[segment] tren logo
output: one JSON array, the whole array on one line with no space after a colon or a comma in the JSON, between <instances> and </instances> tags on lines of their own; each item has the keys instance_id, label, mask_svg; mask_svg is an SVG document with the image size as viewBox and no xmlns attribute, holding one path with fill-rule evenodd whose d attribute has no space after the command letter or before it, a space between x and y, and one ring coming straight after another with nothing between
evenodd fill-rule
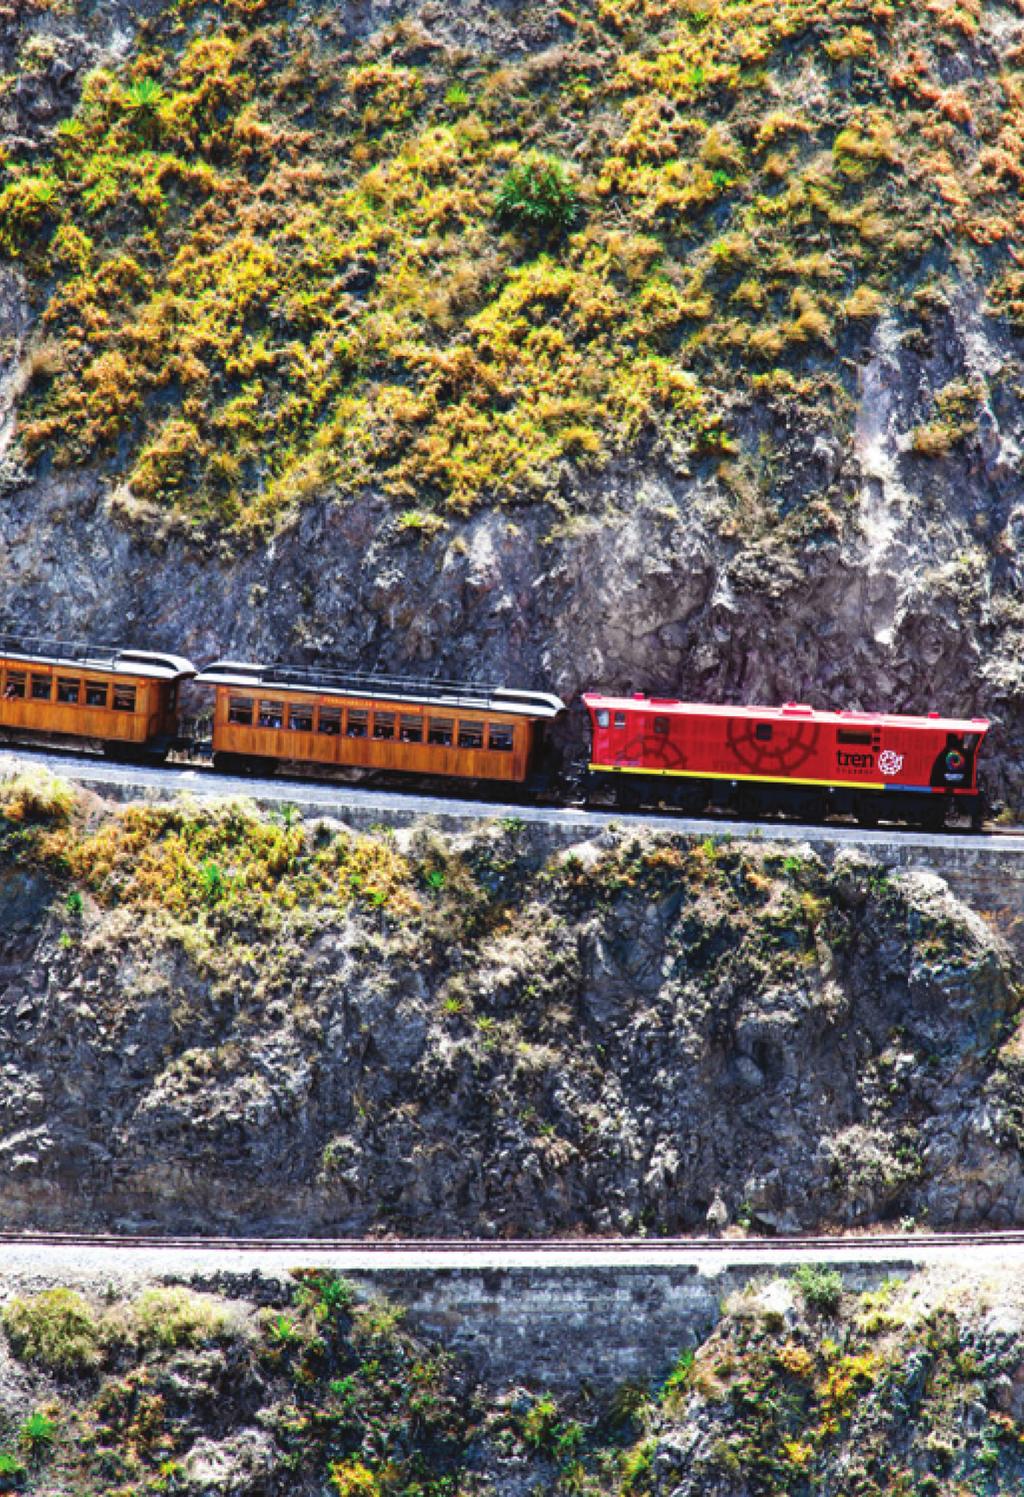
<instances>
[{"instance_id":1,"label":"tren logo","mask_svg":"<svg viewBox=\"0 0 1024 1497\"><path fill-rule=\"evenodd\" d=\"M878 768L883 775L890 777L897 775L902 769L905 756L887 748L878 757Z\"/></svg>"}]
</instances>

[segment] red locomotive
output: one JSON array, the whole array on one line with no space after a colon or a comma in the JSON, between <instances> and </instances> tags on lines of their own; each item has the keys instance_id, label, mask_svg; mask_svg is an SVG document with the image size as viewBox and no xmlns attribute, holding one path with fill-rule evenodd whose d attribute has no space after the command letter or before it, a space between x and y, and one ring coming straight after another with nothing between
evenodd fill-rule
<instances>
[{"instance_id":1,"label":"red locomotive","mask_svg":"<svg viewBox=\"0 0 1024 1497\"><path fill-rule=\"evenodd\" d=\"M922 717L869 713L819 711L793 701L777 708L704 705L646 696L616 697L587 692L583 698L591 719L592 741L589 775L591 788L612 787L619 805L630 809L662 802L697 814L712 804L747 816L776 810L815 820L828 814L855 815L862 825L874 825L882 818L940 829L952 815L966 817L976 829L985 815L985 802L977 782L976 759L990 723L984 719L944 719L934 712Z\"/></svg>"}]
</instances>

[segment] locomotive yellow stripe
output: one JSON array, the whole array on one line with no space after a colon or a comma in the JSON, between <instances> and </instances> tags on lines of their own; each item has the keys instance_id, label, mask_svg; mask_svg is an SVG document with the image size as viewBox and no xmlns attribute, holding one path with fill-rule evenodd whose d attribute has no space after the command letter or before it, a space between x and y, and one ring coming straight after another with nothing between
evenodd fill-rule
<instances>
[{"instance_id":1,"label":"locomotive yellow stripe","mask_svg":"<svg viewBox=\"0 0 1024 1497\"><path fill-rule=\"evenodd\" d=\"M640 766L605 765L590 763L589 770L610 773L640 774L650 776L681 777L726 780L738 782L778 783L847 789L851 788L885 790L890 782L853 781L809 779L786 776L767 776L667 769L657 769Z\"/></svg>"}]
</instances>

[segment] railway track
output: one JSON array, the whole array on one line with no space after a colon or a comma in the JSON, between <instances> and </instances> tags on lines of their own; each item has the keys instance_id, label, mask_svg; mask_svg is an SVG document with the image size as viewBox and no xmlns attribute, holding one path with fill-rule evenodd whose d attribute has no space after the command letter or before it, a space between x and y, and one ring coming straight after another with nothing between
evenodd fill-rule
<instances>
[{"instance_id":1,"label":"railway track","mask_svg":"<svg viewBox=\"0 0 1024 1497\"><path fill-rule=\"evenodd\" d=\"M614 808L532 805L425 795L411 791L347 785L334 781L276 776L270 779L225 775L203 765L149 767L114 763L69 752L31 750L0 745L0 778L5 761L35 764L100 793L169 798L185 793L212 798L241 795L269 808L291 805L307 815L333 816L367 825L382 821L403 822L427 816L452 824L508 818L528 824L577 830L582 838L594 834L610 823L696 835L788 842L799 840L872 848L894 846L970 851L986 847L1024 853L1024 828L991 827L980 833L950 831L933 833L905 827L868 829L837 823L809 825L782 821L741 821L711 814L695 818L666 813L626 813Z\"/></svg>"},{"instance_id":2,"label":"railway track","mask_svg":"<svg viewBox=\"0 0 1024 1497\"><path fill-rule=\"evenodd\" d=\"M796 1253L853 1252L875 1253L956 1250L979 1247L1024 1249L1024 1230L1009 1229L1002 1231L971 1231L948 1233L907 1233L734 1238L701 1237L494 1239L394 1239L168 1235L52 1233L0 1231L0 1247L109 1249L163 1252L358 1254L372 1258L403 1255L479 1255L636 1254L714 1253L770 1256Z\"/></svg>"}]
</instances>

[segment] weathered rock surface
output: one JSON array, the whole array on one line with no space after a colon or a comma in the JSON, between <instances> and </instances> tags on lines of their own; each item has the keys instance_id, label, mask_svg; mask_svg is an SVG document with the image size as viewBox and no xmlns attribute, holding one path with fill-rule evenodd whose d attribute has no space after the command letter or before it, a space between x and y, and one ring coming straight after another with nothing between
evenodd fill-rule
<instances>
[{"instance_id":1,"label":"weathered rock surface","mask_svg":"<svg viewBox=\"0 0 1024 1497\"><path fill-rule=\"evenodd\" d=\"M63 876L21 853L0 881L0 1023L5 1081L0 1104L0 1171L5 1224L453 1235L692 1230L739 1221L782 1232L915 1216L936 1225L1024 1222L1024 1167L1015 1028L1020 993L1014 963L1002 943L931 874L887 875L848 854L827 872L812 855L614 838L549 863L519 830L499 827L451 846L427 833L398 834L410 857L399 882L364 904L316 888L295 907L291 881L317 868L317 837L292 827L288 866L264 879L242 864L238 886L263 889L232 913L231 872L260 826L227 812L159 812L125 861L109 862L118 818L82 853L62 841L62 858L100 857L107 873L87 884L84 916L66 914ZM203 883L201 846L228 827L217 884ZM175 892L182 856L200 859L183 895ZM340 836L352 869L370 855ZM356 871L342 876L342 888L377 887Z\"/></svg>"}]
</instances>

